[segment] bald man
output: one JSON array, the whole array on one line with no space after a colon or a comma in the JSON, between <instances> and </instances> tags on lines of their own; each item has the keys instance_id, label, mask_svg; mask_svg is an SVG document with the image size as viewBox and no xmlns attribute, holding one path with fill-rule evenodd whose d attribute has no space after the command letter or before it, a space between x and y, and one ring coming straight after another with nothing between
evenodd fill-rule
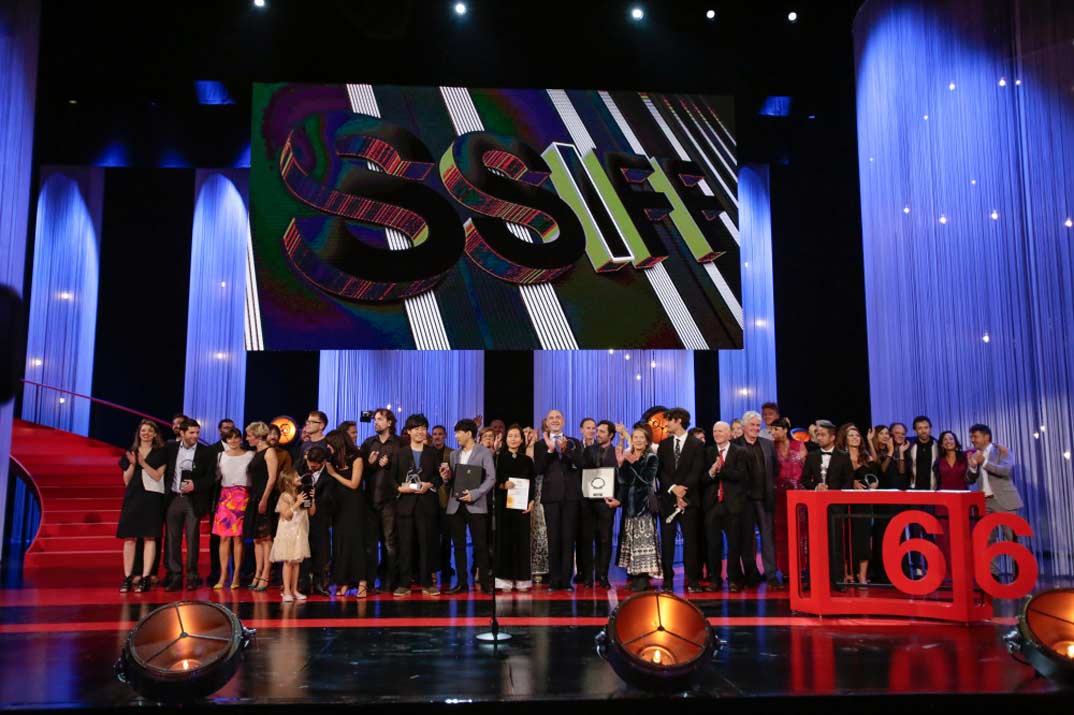
<instances>
[{"instance_id":1,"label":"bald man","mask_svg":"<svg viewBox=\"0 0 1074 715\"><path fill-rule=\"evenodd\" d=\"M580 441L563 434L564 420L562 412L552 408L544 419L549 430L534 445L534 470L542 479L541 501L545 515L548 537L549 561L549 589L571 591L575 548L579 527L580 503L582 499L581 481L582 447Z\"/></svg>"}]
</instances>

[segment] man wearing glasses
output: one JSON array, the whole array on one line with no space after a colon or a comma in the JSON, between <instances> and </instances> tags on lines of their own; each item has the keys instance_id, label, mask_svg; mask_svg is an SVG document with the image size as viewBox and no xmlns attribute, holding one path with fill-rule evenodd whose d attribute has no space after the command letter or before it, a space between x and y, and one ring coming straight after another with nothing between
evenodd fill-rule
<instances>
[{"instance_id":1,"label":"man wearing glasses","mask_svg":"<svg viewBox=\"0 0 1074 715\"><path fill-rule=\"evenodd\" d=\"M302 429L303 438L298 444L296 453L292 452L293 463L297 464L305 459L307 452L314 446L326 447L324 431L328 422L326 414L320 410L309 411L308 417Z\"/></svg>"}]
</instances>

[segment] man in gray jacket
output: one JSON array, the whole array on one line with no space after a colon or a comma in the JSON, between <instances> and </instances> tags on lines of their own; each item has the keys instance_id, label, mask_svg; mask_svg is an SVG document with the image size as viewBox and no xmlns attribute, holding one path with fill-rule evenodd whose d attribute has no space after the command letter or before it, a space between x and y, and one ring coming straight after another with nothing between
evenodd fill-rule
<instances>
[{"instance_id":1,"label":"man in gray jacket","mask_svg":"<svg viewBox=\"0 0 1074 715\"><path fill-rule=\"evenodd\" d=\"M448 485L453 480L456 467L461 464L482 467L482 481L479 487L463 492L459 497L452 488L446 509L451 524L455 553L456 586L445 592L449 594L466 593L469 589L467 581L468 569L466 549L466 530L468 526L473 546L473 555L482 592L490 594L493 586L490 576L489 554L487 540L487 523L488 517L486 495L493 489L495 482L495 467L492 451L476 443L477 425L472 419L462 419L455 426L455 434L459 449L450 452L447 464L440 465L441 476Z\"/></svg>"},{"instance_id":2,"label":"man in gray jacket","mask_svg":"<svg viewBox=\"0 0 1074 715\"><path fill-rule=\"evenodd\" d=\"M974 448L968 455L969 476L977 485L977 490L985 495L986 514L997 513L1015 513L1023 507L1023 503L1011 479L1011 474L1014 464L1013 458L1009 451L993 444L991 429L985 424L975 424L970 429L970 438ZM1008 527L1001 527L1003 539L1013 541L1018 540ZM994 558L990 566L993 576L997 575L1001 572ZM989 539L990 544L996 540L994 534Z\"/></svg>"}]
</instances>

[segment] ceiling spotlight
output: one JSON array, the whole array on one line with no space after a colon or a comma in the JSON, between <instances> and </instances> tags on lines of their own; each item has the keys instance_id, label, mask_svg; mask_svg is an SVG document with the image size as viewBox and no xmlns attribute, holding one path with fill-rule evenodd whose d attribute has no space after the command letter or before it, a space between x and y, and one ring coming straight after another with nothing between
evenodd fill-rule
<instances>
[{"instance_id":1,"label":"ceiling spotlight","mask_svg":"<svg viewBox=\"0 0 1074 715\"><path fill-rule=\"evenodd\" d=\"M787 18L788 22L793 23L797 22L798 18L798 12L792 11L788 13Z\"/></svg>"},{"instance_id":2,"label":"ceiling spotlight","mask_svg":"<svg viewBox=\"0 0 1074 715\"><path fill-rule=\"evenodd\" d=\"M939 223L945 225L948 223L948 219L945 215L941 215L939 218Z\"/></svg>"},{"instance_id":3,"label":"ceiling spotlight","mask_svg":"<svg viewBox=\"0 0 1074 715\"><path fill-rule=\"evenodd\" d=\"M982 337L982 341L987 344L990 343L990 334L986 332Z\"/></svg>"},{"instance_id":4,"label":"ceiling spotlight","mask_svg":"<svg viewBox=\"0 0 1074 715\"><path fill-rule=\"evenodd\" d=\"M39 358L36 358L32 360L32 365L35 367L39 367L43 365L43 360Z\"/></svg>"},{"instance_id":5,"label":"ceiling spotlight","mask_svg":"<svg viewBox=\"0 0 1074 715\"><path fill-rule=\"evenodd\" d=\"M68 100L68 104L73 105L77 105L77 100L73 98L72 98Z\"/></svg>"},{"instance_id":6,"label":"ceiling spotlight","mask_svg":"<svg viewBox=\"0 0 1074 715\"><path fill-rule=\"evenodd\" d=\"M909 214L911 211L910 207L909 206L905 206L903 210L904 215L905 214Z\"/></svg>"},{"instance_id":7,"label":"ceiling spotlight","mask_svg":"<svg viewBox=\"0 0 1074 715\"><path fill-rule=\"evenodd\" d=\"M1063 456L1066 460L1070 461L1072 459L1072 455L1071 451L1068 450L1063 452ZM1074 658L1074 655L1069 656L1073 658Z\"/></svg>"},{"instance_id":8,"label":"ceiling spotlight","mask_svg":"<svg viewBox=\"0 0 1074 715\"><path fill-rule=\"evenodd\" d=\"M953 91L956 89L956 85L954 82L950 82L948 86L949 91Z\"/></svg>"},{"instance_id":9,"label":"ceiling spotlight","mask_svg":"<svg viewBox=\"0 0 1074 715\"><path fill-rule=\"evenodd\" d=\"M644 17L644 10L640 7L636 6L631 9L630 15L633 20L638 21L642 20Z\"/></svg>"},{"instance_id":10,"label":"ceiling spotlight","mask_svg":"<svg viewBox=\"0 0 1074 715\"><path fill-rule=\"evenodd\" d=\"M1034 432L1033 435L1034 439L1039 439L1040 437L1040 433L1038 432Z\"/></svg>"},{"instance_id":11,"label":"ceiling spotlight","mask_svg":"<svg viewBox=\"0 0 1074 715\"><path fill-rule=\"evenodd\" d=\"M266 4L265 0L253 0L253 2L254 6L260 8L264 8Z\"/></svg>"},{"instance_id":12,"label":"ceiling spotlight","mask_svg":"<svg viewBox=\"0 0 1074 715\"><path fill-rule=\"evenodd\" d=\"M68 301L73 300L73 294L67 291L63 291L58 296L61 300Z\"/></svg>"},{"instance_id":13,"label":"ceiling spotlight","mask_svg":"<svg viewBox=\"0 0 1074 715\"><path fill-rule=\"evenodd\" d=\"M755 327L762 328L767 326L767 321L764 319L757 319L754 321Z\"/></svg>"},{"instance_id":14,"label":"ceiling spotlight","mask_svg":"<svg viewBox=\"0 0 1074 715\"><path fill-rule=\"evenodd\" d=\"M1070 228L1074 227L1074 219L1068 217L1065 221L1064 224L1065 227Z\"/></svg>"},{"instance_id":15,"label":"ceiling spotlight","mask_svg":"<svg viewBox=\"0 0 1074 715\"><path fill-rule=\"evenodd\" d=\"M58 400L58 403L61 404L65 404L66 402L66 398L62 397L61 396Z\"/></svg>"},{"instance_id":16,"label":"ceiling spotlight","mask_svg":"<svg viewBox=\"0 0 1074 715\"><path fill-rule=\"evenodd\" d=\"M220 283L220 287L222 288L226 288L227 284L226 281L221 281Z\"/></svg>"},{"instance_id":17,"label":"ceiling spotlight","mask_svg":"<svg viewBox=\"0 0 1074 715\"><path fill-rule=\"evenodd\" d=\"M1021 86L1022 82L1020 79L1016 79L1015 81L1015 85L1017 86Z\"/></svg>"},{"instance_id":18,"label":"ceiling spotlight","mask_svg":"<svg viewBox=\"0 0 1074 715\"><path fill-rule=\"evenodd\" d=\"M613 354L614 354L615 350L613 349L609 349L608 352L610 355Z\"/></svg>"},{"instance_id":19,"label":"ceiling spotlight","mask_svg":"<svg viewBox=\"0 0 1074 715\"><path fill-rule=\"evenodd\" d=\"M650 363L650 367L652 368L656 368L657 364L656 361L651 361Z\"/></svg>"},{"instance_id":20,"label":"ceiling spotlight","mask_svg":"<svg viewBox=\"0 0 1074 715\"><path fill-rule=\"evenodd\" d=\"M605 628L596 638L598 654L607 661L617 675L629 684L644 690L668 692L680 692L688 689L700 678L712 657L722 644L714 634L701 610L692 603L669 593L643 592L631 596L618 605L609 618Z\"/></svg>"},{"instance_id":21,"label":"ceiling spotlight","mask_svg":"<svg viewBox=\"0 0 1074 715\"><path fill-rule=\"evenodd\" d=\"M1029 599L1019 616L1017 628L1004 637L1009 653L1017 660L1027 663L1040 675L1065 684L1074 684L1074 589L1066 588L1045 591Z\"/></svg>"},{"instance_id":22,"label":"ceiling spotlight","mask_svg":"<svg viewBox=\"0 0 1074 715\"><path fill-rule=\"evenodd\" d=\"M1040 429L1041 432L1046 432L1046 425L1041 424L1039 429Z\"/></svg>"},{"instance_id":23,"label":"ceiling spotlight","mask_svg":"<svg viewBox=\"0 0 1074 715\"><path fill-rule=\"evenodd\" d=\"M976 179L971 179L971 185L975 186L977 183Z\"/></svg>"},{"instance_id":24,"label":"ceiling spotlight","mask_svg":"<svg viewBox=\"0 0 1074 715\"><path fill-rule=\"evenodd\" d=\"M993 210L990 215L991 220L998 220L999 216L999 214L997 210Z\"/></svg>"},{"instance_id":25,"label":"ceiling spotlight","mask_svg":"<svg viewBox=\"0 0 1074 715\"><path fill-rule=\"evenodd\" d=\"M215 352L215 358L218 360L222 360L226 357L225 353L221 352L217 352L216 354Z\"/></svg>"},{"instance_id":26,"label":"ceiling spotlight","mask_svg":"<svg viewBox=\"0 0 1074 715\"><path fill-rule=\"evenodd\" d=\"M640 373L638 374L636 374L636 380L639 381L643 378L642 377Z\"/></svg>"},{"instance_id":27,"label":"ceiling spotlight","mask_svg":"<svg viewBox=\"0 0 1074 715\"><path fill-rule=\"evenodd\" d=\"M705 15L708 20L714 20L716 16L716 11L712 9L708 9L710 10L707 10Z\"/></svg>"},{"instance_id":28,"label":"ceiling spotlight","mask_svg":"<svg viewBox=\"0 0 1074 715\"><path fill-rule=\"evenodd\" d=\"M454 6L454 11L456 15L463 16L468 12L468 8L466 4L462 2L457 2Z\"/></svg>"},{"instance_id":29,"label":"ceiling spotlight","mask_svg":"<svg viewBox=\"0 0 1074 715\"><path fill-rule=\"evenodd\" d=\"M1007 86L1007 81L1005 77L1001 77L999 81L998 82L999 87L1003 87Z\"/></svg>"},{"instance_id":30,"label":"ceiling spotlight","mask_svg":"<svg viewBox=\"0 0 1074 715\"><path fill-rule=\"evenodd\" d=\"M151 612L129 632L120 658L114 663L117 678L145 697L163 702L190 701L205 697L220 689L231 679L238 667L241 654L254 634L253 630L245 628L233 613L221 605L203 601L181 601L165 605Z\"/></svg>"},{"instance_id":31,"label":"ceiling spotlight","mask_svg":"<svg viewBox=\"0 0 1074 715\"><path fill-rule=\"evenodd\" d=\"M928 113L923 116L923 120L926 121L928 121L929 117Z\"/></svg>"},{"instance_id":32,"label":"ceiling spotlight","mask_svg":"<svg viewBox=\"0 0 1074 715\"><path fill-rule=\"evenodd\" d=\"M631 358L630 354L625 352L624 357L626 360L630 360Z\"/></svg>"}]
</instances>

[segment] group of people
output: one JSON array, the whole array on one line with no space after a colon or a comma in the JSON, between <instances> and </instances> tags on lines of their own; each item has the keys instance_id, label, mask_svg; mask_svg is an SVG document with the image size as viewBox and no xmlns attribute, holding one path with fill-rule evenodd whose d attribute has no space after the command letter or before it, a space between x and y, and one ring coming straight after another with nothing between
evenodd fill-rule
<instances>
[{"instance_id":1,"label":"group of people","mask_svg":"<svg viewBox=\"0 0 1074 715\"><path fill-rule=\"evenodd\" d=\"M466 593L472 583L487 593L494 589L526 591L541 582L552 590L572 590L574 584L610 589L610 564L626 570L632 590L648 590L656 577L664 590L673 590L677 539L680 535L687 592L722 590L725 554L727 586L733 593L766 582L769 589L781 589L796 538L786 533L786 491L797 489L965 489L975 482L985 495L988 511L1014 511L1023 506L1010 478L1010 451L993 444L989 427L975 424L969 432L974 449L965 452L952 431L933 439L927 416L914 419L912 440L901 422L863 429L820 420L809 427L809 441L798 441L774 402L731 422L716 422L709 437L683 408L653 408L632 426L587 417L579 425L580 437L567 436L562 412L551 409L538 429L462 418L453 427L456 449L447 446L447 429L413 413L397 430L397 416L388 408L372 414L373 435L357 445L357 423L347 421L328 431L328 417L319 410L310 411L299 439L284 449L278 427L255 421L240 432L230 419L218 423L219 441L206 445L198 422L179 414L173 421L174 438L166 444L153 421L144 420L120 464L126 488L117 535L124 540L124 591L151 588L164 532L165 589L197 588L200 520L212 519L214 589L240 588L245 542L253 542L253 572L246 586L259 592L268 589L274 563L281 563L282 599L303 600L307 594L368 596L378 588L401 598L418 588L426 595ZM833 536L832 577L838 586L871 582L883 532L891 514L878 506L847 520L848 550L841 534ZM584 480L597 474L614 475L614 485L599 496L585 495ZM618 511L618 543L612 545Z\"/></svg>"}]
</instances>

